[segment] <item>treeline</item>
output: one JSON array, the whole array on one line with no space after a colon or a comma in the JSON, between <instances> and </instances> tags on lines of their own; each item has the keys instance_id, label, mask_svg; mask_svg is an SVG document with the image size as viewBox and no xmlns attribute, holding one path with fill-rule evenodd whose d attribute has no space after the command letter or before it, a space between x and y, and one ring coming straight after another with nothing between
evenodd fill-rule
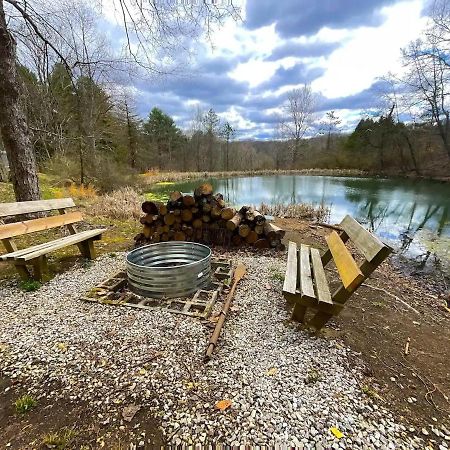
<instances>
[{"instance_id":1,"label":"treeline","mask_svg":"<svg viewBox=\"0 0 450 450\"><path fill-rule=\"evenodd\" d=\"M26 94L23 98L26 103L27 120L33 136L33 143L40 170L56 174L76 183L91 184L104 191L133 182L132 177L149 170L180 171L292 170L310 168L353 168L381 174L448 176L450 170L446 153L432 124L408 125L393 119L392 111L377 119L363 117L352 134L341 134L331 125L319 137L265 141L244 141L236 139L236 132L228 122L220 119L213 109L195 112L188 130L181 130L172 118L157 107L153 107L145 119L140 118L136 111L132 95L125 91L109 90L88 76L81 76L73 80L63 64L55 64L49 74L43 80L24 66L19 68Z\"/></svg>"},{"instance_id":2,"label":"treeline","mask_svg":"<svg viewBox=\"0 0 450 450\"><path fill-rule=\"evenodd\" d=\"M157 107L152 108L147 118L141 120L136 111L132 95L124 91L111 91L87 76L72 79L63 64L56 64L44 81L24 66L19 67L26 95L22 96L26 103L27 121L32 133L34 148L40 170L62 175L68 179L81 184L91 183L103 190L130 182L130 176L150 170L207 171L270 169L274 167L270 155L258 154L255 146L248 142L234 142L235 132L229 123L220 119L212 108L205 112L199 110L195 112L190 130L181 130L172 118Z\"/></svg>"}]
</instances>

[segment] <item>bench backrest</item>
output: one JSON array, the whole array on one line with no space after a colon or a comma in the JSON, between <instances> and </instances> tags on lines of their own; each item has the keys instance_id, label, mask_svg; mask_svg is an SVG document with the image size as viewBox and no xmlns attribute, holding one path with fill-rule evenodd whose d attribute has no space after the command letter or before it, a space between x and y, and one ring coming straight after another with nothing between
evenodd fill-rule
<instances>
[{"instance_id":1,"label":"bench backrest","mask_svg":"<svg viewBox=\"0 0 450 450\"><path fill-rule=\"evenodd\" d=\"M322 262L324 266L333 258L342 282L342 286L333 294L333 301L345 302L354 290L361 285L366 278L375 270L392 251L391 247L381 241L374 235L368 231L351 216L347 215L340 224L341 232L333 231L326 239L328 245L328 249L322 257ZM363 262L358 264L346 246L346 241L351 241L364 258Z\"/></svg>"},{"instance_id":2,"label":"bench backrest","mask_svg":"<svg viewBox=\"0 0 450 450\"><path fill-rule=\"evenodd\" d=\"M62 226L66 226L71 234L75 234L76 230L73 224L81 221L83 218L81 212L74 212L66 213L66 208L71 208L76 206L72 198L64 198L60 199L30 201L10 203L0 203L0 218L19 215L46 212L57 210L59 211L59 215L45 217L4 224L0 225L0 239L8 252L18 250L13 242L12 238L22 235L32 233Z\"/></svg>"}]
</instances>

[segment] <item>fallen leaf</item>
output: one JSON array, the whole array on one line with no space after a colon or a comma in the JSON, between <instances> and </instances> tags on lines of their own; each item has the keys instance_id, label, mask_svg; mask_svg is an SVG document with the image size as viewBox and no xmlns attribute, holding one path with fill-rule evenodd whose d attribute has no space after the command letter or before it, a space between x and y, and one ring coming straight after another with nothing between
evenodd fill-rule
<instances>
[{"instance_id":1,"label":"fallen leaf","mask_svg":"<svg viewBox=\"0 0 450 450\"><path fill-rule=\"evenodd\" d=\"M210 322L215 323L218 321L219 317L220 316L212 316L214 317L210 317L209 320Z\"/></svg>"},{"instance_id":2,"label":"fallen leaf","mask_svg":"<svg viewBox=\"0 0 450 450\"><path fill-rule=\"evenodd\" d=\"M268 291L269 290L272 288L270 284L266 284L265 287Z\"/></svg>"},{"instance_id":3,"label":"fallen leaf","mask_svg":"<svg viewBox=\"0 0 450 450\"><path fill-rule=\"evenodd\" d=\"M141 405L136 405L132 404L123 408L122 412L122 416L125 421L130 422L134 417L141 407Z\"/></svg>"},{"instance_id":4,"label":"fallen leaf","mask_svg":"<svg viewBox=\"0 0 450 450\"><path fill-rule=\"evenodd\" d=\"M215 405L216 408L222 411L226 409L232 405L232 403L230 400L226 399L218 401Z\"/></svg>"},{"instance_id":5,"label":"fallen leaf","mask_svg":"<svg viewBox=\"0 0 450 450\"><path fill-rule=\"evenodd\" d=\"M266 375L269 376L273 376L277 374L278 374L278 369L274 367L273 367L268 370L267 369Z\"/></svg>"},{"instance_id":6,"label":"fallen leaf","mask_svg":"<svg viewBox=\"0 0 450 450\"><path fill-rule=\"evenodd\" d=\"M341 439L344 435L338 428L334 427L330 428L331 433L338 439Z\"/></svg>"},{"instance_id":7,"label":"fallen leaf","mask_svg":"<svg viewBox=\"0 0 450 450\"><path fill-rule=\"evenodd\" d=\"M66 352L68 347L66 343L59 342L56 346L61 352Z\"/></svg>"},{"instance_id":8,"label":"fallen leaf","mask_svg":"<svg viewBox=\"0 0 450 450\"><path fill-rule=\"evenodd\" d=\"M138 373L143 376L143 375L147 374L147 370L143 368L141 368Z\"/></svg>"}]
</instances>

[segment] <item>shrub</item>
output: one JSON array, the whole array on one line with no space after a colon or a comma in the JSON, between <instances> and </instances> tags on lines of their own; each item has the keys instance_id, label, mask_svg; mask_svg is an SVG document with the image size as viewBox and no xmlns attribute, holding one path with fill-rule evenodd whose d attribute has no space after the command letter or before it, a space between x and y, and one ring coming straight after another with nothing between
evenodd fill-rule
<instances>
[{"instance_id":1,"label":"shrub","mask_svg":"<svg viewBox=\"0 0 450 450\"><path fill-rule=\"evenodd\" d=\"M41 287L41 283L39 281L33 280L29 279L31 280L26 280L21 282L19 286L20 286L21 289L27 292L32 292L37 290Z\"/></svg>"},{"instance_id":2,"label":"shrub","mask_svg":"<svg viewBox=\"0 0 450 450\"><path fill-rule=\"evenodd\" d=\"M138 219L142 214L141 208L142 200L140 194L130 187L124 187L111 193L100 196L95 200L90 209L90 213L93 215L111 218L114 219Z\"/></svg>"},{"instance_id":3,"label":"shrub","mask_svg":"<svg viewBox=\"0 0 450 450\"><path fill-rule=\"evenodd\" d=\"M14 403L15 408L17 413L24 414L28 412L34 407L35 407L37 403L35 399L31 396L27 394L26 394L21 397L17 399Z\"/></svg>"}]
</instances>

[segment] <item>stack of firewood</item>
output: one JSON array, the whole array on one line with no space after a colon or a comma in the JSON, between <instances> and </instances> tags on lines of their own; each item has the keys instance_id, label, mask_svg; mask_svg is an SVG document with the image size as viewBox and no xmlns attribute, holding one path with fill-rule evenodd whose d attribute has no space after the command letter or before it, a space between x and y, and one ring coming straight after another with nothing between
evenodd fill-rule
<instances>
[{"instance_id":1,"label":"stack of firewood","mask_svg":"<svg viewBox=\"0 0 450 450\"><path fill-rule=\"evenodd\" d=\"M136 245L169 241L193 241L210 244L240 247L247 244L259 248L275 248L282 251L284 247L281 241L284 236L285 231L266 220L266 217L252 207L244 206L238 210L226 205L222 195L213 193L213 187L209 184L203 184L195 189L193 195L183 194L177 191L171 193L167 204L150 201L145 201L142 205L142 209L145 214L140 220L143 225L143 231L135 237Z\"/></svg>"}]
</instances>

